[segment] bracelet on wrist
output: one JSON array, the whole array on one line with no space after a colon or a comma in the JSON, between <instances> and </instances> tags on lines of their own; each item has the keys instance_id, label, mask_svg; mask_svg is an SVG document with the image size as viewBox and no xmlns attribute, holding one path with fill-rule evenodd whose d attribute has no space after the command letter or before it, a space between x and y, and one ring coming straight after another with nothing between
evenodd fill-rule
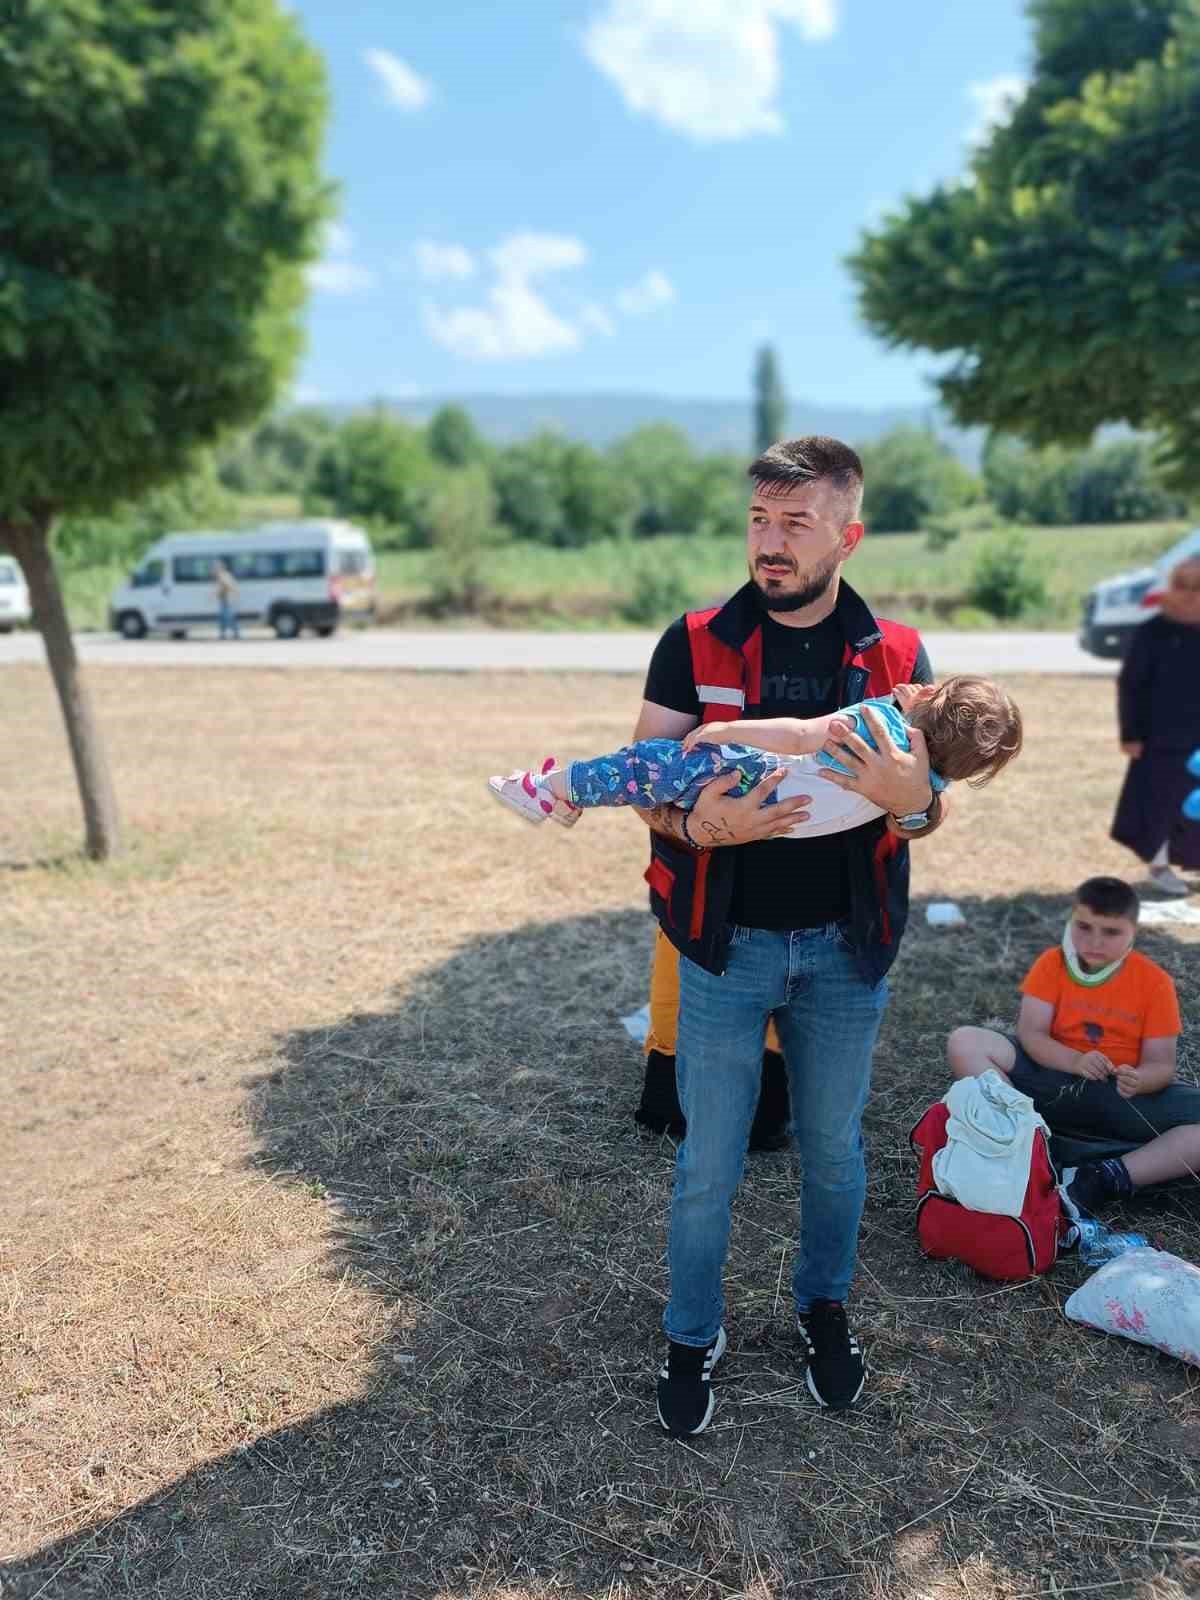
<instances>
[{"instance_id":1,"label":"bracelet on wrist","mask_svg":"<svg viewBox=\"0 0 1200 1600\"><path fill-rule=\"evenodd\" d=\"M681 831L686 842L694 849L698 851L704 851L707 847L696 842L691 835L688 827L688 823L690 812L686 811L682 811Z\"/></svg>"}]
</instances>

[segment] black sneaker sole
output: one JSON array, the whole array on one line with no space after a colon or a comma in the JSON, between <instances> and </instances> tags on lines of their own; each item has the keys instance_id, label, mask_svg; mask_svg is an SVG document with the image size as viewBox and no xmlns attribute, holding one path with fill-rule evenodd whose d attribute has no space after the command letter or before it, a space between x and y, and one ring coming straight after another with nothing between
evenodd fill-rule
<instances>
[{"instance_id":1,"label":"black sneaker sole","mask_svg":"<svg viewBox=\"0 0 1200 1600\"><path fill-rule=\"evenodd\" d=\"M664 1419L656 1395L656 1410L660 1424L667 1435L673 1438L682 1438L695 1437L707 1429L715 1412L716 1402L711 1385L711 1376L727 1347L727 1337L723 1325L719 1331L710 1369L710 1378L708 1402L704 1416L696 1426L689 1430L681 1431L670 1427Z\"/></svg>"},{"instance_id":2,"label":"black sneaker sole","mask_svg":"<svg viewBox=\"0 0 1200 1600\"><path fill-rule=\"evenodd\" d=\"M805 1374L806 1385L810 1393L819 1406L824 1409L837 1410L843 1410L851 1408L857 1401L861 1395L865 1386L866 1375L865 1371L854 1394L845 1401L836 1405L822 1397L815 1385L812 1376L810 1367Z\"/></svg>"}]
</instances>

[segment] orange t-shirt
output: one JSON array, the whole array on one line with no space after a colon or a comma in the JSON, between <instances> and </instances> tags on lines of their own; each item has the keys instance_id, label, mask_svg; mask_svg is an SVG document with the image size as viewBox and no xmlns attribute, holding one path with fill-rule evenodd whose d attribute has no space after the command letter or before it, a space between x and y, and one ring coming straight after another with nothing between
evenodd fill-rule
<instances>
[{"instance_id":1,"label":"orange t-shirt","mask_svg":"<svg viewBox=\"0 0 1200 1600\"><path fill-rule=\"evenodd\" d=\"M1144 1039L1177 1036L1182 1028L1174 982L1162 968L1138 951L1131 951L1117 972L1102 985L1090 987L1078 984L1070 976L1061 948L1053 948L1040 955L1022 983L1022 993L1055 1007L1049 1033L1054 1041L1079 1052L1099 1050L1117 1066L1138 1064Z\"/></svg>"}]
</instances>

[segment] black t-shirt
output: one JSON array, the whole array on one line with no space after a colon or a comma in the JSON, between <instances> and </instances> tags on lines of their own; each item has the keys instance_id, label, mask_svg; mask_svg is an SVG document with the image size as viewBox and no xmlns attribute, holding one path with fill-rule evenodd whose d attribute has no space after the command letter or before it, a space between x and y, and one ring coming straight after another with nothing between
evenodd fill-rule
<instances>
[{"instance_id":1,"label":"black t-shirt","mask_svg":"<svg viewBox=\"0 0 1200 1600\"><path fill-rule=\"evenodd\" d=\"M730 920L742 926L776 929L811 927L845 919L850 913L848 854L851 832L808 839L773 839L736 847L736 870ZM760 714L765 717L815 717L838 709L839 680L846 640L834 614L812 627L789 627L763 614L763 658ZM703 709L696 693L686 621L683 617L666 629L652 655L643 696L648 702L700 718ZM921 645L912 674L914 683L933 681L927 655Z\"/></svg>"}]
</instances>

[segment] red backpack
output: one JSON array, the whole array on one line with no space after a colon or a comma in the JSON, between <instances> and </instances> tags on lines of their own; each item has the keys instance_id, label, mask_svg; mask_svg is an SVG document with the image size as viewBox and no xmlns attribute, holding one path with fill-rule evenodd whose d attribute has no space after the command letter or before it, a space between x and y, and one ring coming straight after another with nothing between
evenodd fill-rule
<instances>
[{"instance_id":1,"label":"red backpack","mask_svg":"<svg viewBox=\"0 0 1200 1600\"><path fill-rule=\"evenodd\" d=\"M987 1278L1018 1281L1038 1275L1053 1265L1070 1228L1060 1199L1045 1137L1039 1128L1034 1135L1028 1184L1019 1218L970 1209L938 1192L933 1173L933 1157L946 1143L950 1109L941 1100L930 1107L910 1133L910 1143L921 1161L917 1184L917 1235L923 1251L932 1258L962 1261Z\"/></svg>"}]
</instances>

